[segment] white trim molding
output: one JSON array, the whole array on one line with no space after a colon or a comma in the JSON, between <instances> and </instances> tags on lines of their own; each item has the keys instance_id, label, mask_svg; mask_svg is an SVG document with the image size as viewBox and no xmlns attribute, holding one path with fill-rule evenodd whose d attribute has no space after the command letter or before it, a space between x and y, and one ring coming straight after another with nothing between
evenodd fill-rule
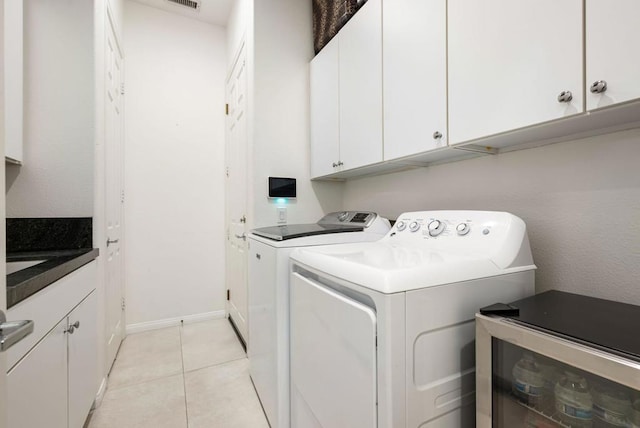
<instances>
[{"instance_id":1,"label":"white trim molding","mask_svg":"<svg viewBox=\"0 0 640 428\"><path fill-rule=\"evenodd\" d=\"M220 311L215 311L172 318L146 322L126 325L126 335L163 328L204 321L216 319L221 319L226 317L226 310L218 310Z\"/></svg>"},{"instance_id":2,"label":"white trim molding","mask_svg":"<svg viewBox=\"0 0 640 428\"><path fill-rule=\"evenodd\" d=\"M107 387L107 377L103 377L101 381L100 387L96 395L96 397L92 406L91 410L95 410L95 409L99 408L102 403Z\"/></svg>"}]
</instances>

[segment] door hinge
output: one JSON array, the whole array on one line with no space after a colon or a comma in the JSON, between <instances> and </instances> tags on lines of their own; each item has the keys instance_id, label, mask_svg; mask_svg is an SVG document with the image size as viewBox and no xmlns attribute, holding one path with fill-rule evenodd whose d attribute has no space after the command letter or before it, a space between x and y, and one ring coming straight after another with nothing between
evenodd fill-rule
<instances>
[{"instance_id":1,"label":"door hinge","mask_svg":"<svg viewBox=\"0 0 640 428\"><path fill-rule=\"evenodd\" d=\"M225 172L226 174L227 179L229 176L229 167L226 167L226 172Z\"/></svg>"},{"instance_id":2,"label":"door hinge","mask_svg":"<svg viewBox=\"0 0 640 428\"><path fill-rule=\"evenodd\" d=\"M121 203L124 204L125 200L125 195L124 190L121 190Z\"/></svg>"},{"instance_id":3,"label":"door hinge","mask_svg":"<svg viewBox=\"0 0 640 428\"><path fill-rule=\"evenodd\" d=\"M124 312L126 306L125 303L125 299L124 296L121 300L121 308Z\"/></svg>"},{"instance_id":4,"label":"door hinge","mask_svg":"<svg viewBox=\"0 0 640 428\"><path fill-rule=\"evenodd\" d=\"M228 115L229 115L229 104L227 104L229 103L225 104L225 114Z\"/></svg>"},{"instance_id":5,"label":"door hinge","mask_svg":"<svg viewBox=\"0 0 640 428\"><path fill-rule=\"evenodd\" d=\"M230 291L231 290L227 289L227 301L231 300L230 299Z\"/></svg>"},{"instance_id":6,"label":"door hinge","mask_svg":"<svg viewBox=\"0 0 640 428\"><path fill-rule=\"evenodd\" d=\"M125 87L124 83L121 83L120 89L121 95L125 95Z\"/></svg>"}]
</instances>

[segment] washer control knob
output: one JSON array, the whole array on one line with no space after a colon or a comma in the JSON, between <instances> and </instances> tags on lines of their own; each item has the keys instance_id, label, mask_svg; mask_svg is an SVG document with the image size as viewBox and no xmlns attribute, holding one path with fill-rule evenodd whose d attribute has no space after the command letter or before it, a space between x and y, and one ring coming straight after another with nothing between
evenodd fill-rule
<instances>
[{"instance_id":1,"label":"washer control knob","mask_svg":"<svg viewBox=\"0 0 640 428\"><path fill-rule=\"evenodd\" d=\"M338 220L341 222L343 222L347 220L349 213L345 211L346 212L340 212L342 213L338 214Z\"/></svg>"},{"instance_id":2,"label":"washer control knob","mask_svg":"<svg viewBox=\"0 0 640 428\"><path fill-rule=\"evenodd\" d=\"M466 223L461 223L457 225L456 230L458 234L458 235L463 236L469 233L470 229L469 225Z\"/></svg>"},{"instance_id":3,"label":"washer control knob","mask_svg":"<svg viewBox=\"0 0 640 428\"><path fill-rule=\"evenodd\" d=\"M409 229L411 232L415 232L420 229L420 225L418 222L414 221L409 224Z\"/></svg>"},{"instance_id":4,"label":"washer control knob","mask_svg":"<svg viewBox=\"0 0 640 428\"><path fill-rule=\"evenodd\" d=\"M403 221L399 221L395 224L396 226L397 231L401 231L405 230L406 226L406 223Z\"/></svg>"},{"instance_id":5,"label":"washer control knob","mask_svg":"<svg viewBox=\"0 0 640 428\"><path fill-rule=\"evenodd\" d=\"M429 235L433 237L440 235L445 229L445 223L441 221L437 220L432 220L428 225Z\"/></svg>"}]
</instances>

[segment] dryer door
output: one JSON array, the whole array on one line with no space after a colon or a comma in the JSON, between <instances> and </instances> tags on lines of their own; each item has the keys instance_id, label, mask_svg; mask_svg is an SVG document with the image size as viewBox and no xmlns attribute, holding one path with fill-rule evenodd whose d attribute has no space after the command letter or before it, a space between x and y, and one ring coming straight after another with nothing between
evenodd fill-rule
<instances>
[{"instance_id":1,"label":"dryer door","mask_svg":"<svg viewBox=\"0 0 640 428\"><path fill-rule=\"evenodd\" d=\"M332 428L349 427L377 427L376 314L372 309L297 273L291 273L291 402L291 426Z\"/></svg>"}]
</instances>

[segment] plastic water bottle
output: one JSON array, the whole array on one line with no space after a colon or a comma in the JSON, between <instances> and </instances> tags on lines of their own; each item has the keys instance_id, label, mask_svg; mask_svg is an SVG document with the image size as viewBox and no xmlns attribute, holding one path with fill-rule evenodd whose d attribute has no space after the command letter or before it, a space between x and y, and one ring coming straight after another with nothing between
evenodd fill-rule
<instances>
[{"instance_id":1,"label":"plastic water bottle","mask_svg":"<svg viewBox=\"0 0 640 428\"><path fill-rule=\"evenodd\" d=\"M630 421L630 427L633 428L640 428L640 399L634 402L630 411L629 417Z\"/></svg>"},{"instance_id":2,"label":"plastic water bottle","mask_svg":"<svg viewBox=\"0 0 640 428\"><path fill-rule=\"evenodd\" d=\"M555 405L559 419L565 424L574 428L592 428L592 418L593 404L586 380L582 377L571 371L565 371L565 373L560 379L555 387Z\"/></svg>"},{"instance_id":3,"label":"plastic water bottle","mask_svg":"<svg viewBox=\"0 0 640 428\"><path fill-rule=\"evenodd\" d=\"M629 396L621 390L608 385L595 384L592 391L593 403L593 424L594 428L627 428L629 424L628 416L631 411L631 402Z\"/></svg>"},{"instance_id":4,"label":"plastic water bottle","mask_svg":"<svg viewBox=\"0 0 640 428\"><path fill-rule=\"evenodd\" d=\"M531 407L539 408L543 400L544 388L544 379L541 371L531 353L524 353L522 357L514 366L512 372L513 377L512 390L516 397L525 404Z\"/></svg>"},{"instance_id":5,"label":"plastic water bottle","mask_svg":"<svg viewBox=\"0 0 640 428\"><path fill-rule=\"evenodd\" d=\"M562 373L552 360L544 358L538 358L537 364L540 370L544 383L542 405L541 411L550 414L554 412L555 405L554 400L554 394L555 386L562 374Z\"/></svg>"}]
</instances>

